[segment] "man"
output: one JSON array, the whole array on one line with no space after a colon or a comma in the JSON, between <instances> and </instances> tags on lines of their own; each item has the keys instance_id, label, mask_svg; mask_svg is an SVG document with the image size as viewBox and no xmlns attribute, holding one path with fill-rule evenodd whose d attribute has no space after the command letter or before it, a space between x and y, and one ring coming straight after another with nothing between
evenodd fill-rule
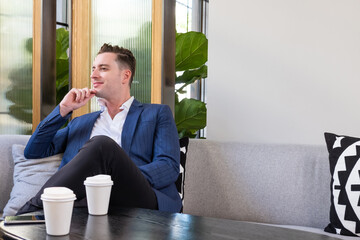
<instances>
[{"instance_id":1,"label":"man","mask_svg":"<svg viewBox=\"0 0 360 240\"><path fill-rule=\"evenodd\" d=\"M91 78L93 89L71 89L61 102L38 126L25 148L25 158L41 158L63 152L63 158L59 169L45 184L35 197L31 198L16 214L42 209L42 202L40 198L44 188L54 186L64 186L73 190L77 197L76 206L84 202L86 195L83 183L86 177L101 174L109 174L114 182L110 200L110 206L135 207L158 209L162 211L177 212L181 209L181 200L175 186L175 182L179 173L179 163L180 151L176 127L169 107L165 105L151 104L142 104L130 96L130 88L135 72L136 61L132 53L126 49L104 44L93 62ZM65 128L60 129L70 117L73 111L83 106L94 96L98 96L103 111L86 114L72 120Z\"/></svg>"}]
</instances>

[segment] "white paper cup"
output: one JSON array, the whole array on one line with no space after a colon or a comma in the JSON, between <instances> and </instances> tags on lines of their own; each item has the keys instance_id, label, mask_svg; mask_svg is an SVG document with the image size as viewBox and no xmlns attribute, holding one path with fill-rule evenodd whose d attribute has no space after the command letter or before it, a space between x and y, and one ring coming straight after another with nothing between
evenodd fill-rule
<instances>
[{"instance_id":1,"label":"white paper cup","mask_svg":"<svg viewBox=\"0 0 360 240\"><path fill-rule=\"evenodd\" d=\"M100 174L92 177L87 177L84 183L86 190L87 201L88 209L89 214L94 215L106 215L108 212L110 198L111 190L113 183L111 176L107 175Z\"/></svg>"},{"instance_id":2,"label":"white paper cup","mask_svg":"<svg viewBox=\"0 0 360 240\"><path fill-rule=\"evenodd\" d=\"M43 205L45 218L46 231L48 235L59 236L65 235L69 234L73 208L74 201L76 197L72 190L65 187L50 187L44 189L44 192L41 196L41 200L43 201Z\"/></svg>"}]
</instances>

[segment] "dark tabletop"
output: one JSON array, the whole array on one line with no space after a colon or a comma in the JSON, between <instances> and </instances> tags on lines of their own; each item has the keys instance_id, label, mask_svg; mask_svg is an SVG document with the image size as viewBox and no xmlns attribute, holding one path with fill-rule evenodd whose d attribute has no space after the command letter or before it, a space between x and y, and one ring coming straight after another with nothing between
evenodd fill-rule
<instances>
[{"instance_id":1,"label":"dark tabletop","mask_svg":"<svg viewBox=\"0 0 360 240\"><path fill-rule=\"evenodd\" d=\"M175 214L143 209L123 209L111 210L108 215L102 216L94 216L88 215L86 208L74 208L70 232L69 235L61 237L53 237L46 235L45 224L20 225L4 226L3 222L0 223L0 229L3 233L2 238L5 239L62 240L69 239L73 240L82 239L107 240L120 239L152 239L156 240L163 239L228 239L255 240L264 239L279 240L283 239L302 240L333 240L338 239L323 235L277 227L238 221L212 218L194 216L186 214Z\"/></svg>"}]
</instances>

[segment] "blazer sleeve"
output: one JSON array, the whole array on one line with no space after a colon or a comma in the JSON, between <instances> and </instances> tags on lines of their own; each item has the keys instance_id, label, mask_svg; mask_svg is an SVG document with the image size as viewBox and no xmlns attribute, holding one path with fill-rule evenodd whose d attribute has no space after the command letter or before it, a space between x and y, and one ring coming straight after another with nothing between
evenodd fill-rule
<instances>
[{"instance_id":1,"label":"blazer sleeve","mask_svg":"<svg viewBox=\"0 0 360 240\"><path fill-rule=\"evenodd\" d=\"M58 105L44 120L40 122L35 131L30 138L24 151L25 158L41 158L53 155L64 152L66 145L69 128L70 127L66 127L60 130L59 130L66 122L70 117L71 113L64 117L60 116L60 109Z\"/></svg>"},{"instance_id":2,"label":"blazer sleeve","mask_svg":"<svg viewBox=\"0 0 360 240\"><path fill-rule=\"evenodd\" d=\"M151 163L144 165L140 166L139 168L148 180L150 182L151 186L157 189L160 189L174 183L178 177L179 173L180 157L180 149L178 135L174 119L171 110L167 105L163 105L158 115L157 120L154 137L153 152L153 158Z\"/></svg>"}]
</instances>

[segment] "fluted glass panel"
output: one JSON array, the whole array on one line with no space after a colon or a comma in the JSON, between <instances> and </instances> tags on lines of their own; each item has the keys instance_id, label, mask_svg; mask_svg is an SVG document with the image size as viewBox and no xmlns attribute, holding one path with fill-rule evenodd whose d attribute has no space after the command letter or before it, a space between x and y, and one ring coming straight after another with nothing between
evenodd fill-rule
<instances>
[{"instance_id":1,"label":"fluted glass panel","mask_svg":"<svg viewBox=\"0 0 360 240\"><path fill-rule=\"evenodd\" d=\"M33 0L0 0L0 134L30 134L32 127L32 40L32 30Z\"/></svg>"},{"instance_id":2,"label":"fluted glass panel","mask_svg":"<svg viewBox=\"0 0 360 240\"><path fill-rule=\"evenodd\" d=\"M136 73L131 88L131 94L137 99L145 103L151 103L151 42L152 0L92 0L92 7L91 52L92 61L93 60L101 46L105 43L122 46L131 50L137 60ZM92 110L97 109L97 104L92 101Z\"/></svg>"}]
</instances>

